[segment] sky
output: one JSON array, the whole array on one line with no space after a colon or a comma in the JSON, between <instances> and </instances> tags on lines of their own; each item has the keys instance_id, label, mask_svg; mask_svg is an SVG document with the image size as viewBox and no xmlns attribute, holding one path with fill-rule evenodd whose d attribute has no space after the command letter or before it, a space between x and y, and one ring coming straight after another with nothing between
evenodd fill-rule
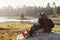
<instances>
[{"instance_id":1,"label":"sky","mask_svg":"<svg viewBox=\"0 0 60 40\"><path fill-rule=\"evenodd\" d=\"M38 6L45 7L46 7L47 3L50 3L51 8L52 7L52 3L55 2L56 4L56 6L60 6L60 0L0 0L0 8L4 7L8 7L9 5L13 7L14 8L19 7L17 6L22 7L25 5L28 6L35 6L35 4L38 8Z\"/></svg>"}]
</instances>

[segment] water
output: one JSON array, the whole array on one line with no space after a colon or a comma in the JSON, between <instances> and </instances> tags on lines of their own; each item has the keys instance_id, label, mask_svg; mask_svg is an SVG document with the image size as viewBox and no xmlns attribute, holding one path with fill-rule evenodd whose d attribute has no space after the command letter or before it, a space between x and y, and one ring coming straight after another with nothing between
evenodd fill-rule
<instances>
[{"instance_id":1,"label":"water","mask_svg":"<svg viewBox=\"0 0 60 40\"><path fill-rule=\"evenodd\" d=\"M10 19L7 17L0 17L0 22L6 22L15 21L19 21L21 20L14 19Z\"/></svg>"},{"instance_id":2,"label":"water","mask_svg":"<svg viewBox=\"0 0 60 40\"><path fill-rule=\"evenodd\" d=\"M38 19L36 18L28 20L22 20L14 19L10 19L7 17L0 17L0 22L19 22L30 23L37 23L38 21ZM60 25L55 25L55 27L60 27Z\"/></svg>"},{"instance_id":3,"label":"water","mask_svg":"<svg viewBox=\"0 0 60 40\"><path fill-rule=\"evenodd\" d=\"M12 19L11 19L7 17L0 17L0 22L12 22L10 21L15 22L22 22L33 23L37 23L37 19L36 19L24 20Z\"/></svg>"}]
</instances>

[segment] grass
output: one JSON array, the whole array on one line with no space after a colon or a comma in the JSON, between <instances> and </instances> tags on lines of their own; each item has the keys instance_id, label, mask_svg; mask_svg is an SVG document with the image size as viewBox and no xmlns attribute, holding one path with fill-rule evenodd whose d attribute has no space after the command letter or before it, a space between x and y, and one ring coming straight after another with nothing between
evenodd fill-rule
<instances>
[{"instance_id":1,"label":"grass","mask_svg":"<svg viewBox=\"0 0 60 40\"><path fill-rule=\"evenodd\" d=\"M59 34L60 34L60 28L59 27L55 27L54 29L53 27L53 31Z\"/></svg>"},{"instance_id":2,"label":"grass","mask_svg":"<svg viewBox=\"0 0 60 40\"><path fill-rule=\"evenodd\" d=\"M12 22L7 22L3 23L5 22L0 22L0 28L10 28L12 30L0 30L0 40L16 40L17 32L20 31L30 28L32 25L33 24L24 23ZM60 34L60 28L55 27L54 29L53 27L53 31L59 34Z\"/></svg>"},{"instance_id":3,"label":"grass","mask_svg":"<svg viewBox=\"0 0 60 40\"><path fill-rule=\"evenodd\" d=\"M23 23L13 22L0 22L0 28L10 28L12 30L0 30L0 40L16 40L17 32L20 31L30 28L32 25L32 24Z\"/></svg>"}]
</instances>

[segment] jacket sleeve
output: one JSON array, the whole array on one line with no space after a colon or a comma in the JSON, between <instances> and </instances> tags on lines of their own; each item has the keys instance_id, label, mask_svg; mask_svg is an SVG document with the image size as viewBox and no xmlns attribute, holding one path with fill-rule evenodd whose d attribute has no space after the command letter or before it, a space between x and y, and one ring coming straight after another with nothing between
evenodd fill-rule
<instances>
[{"instance_id":1,"label":"jacket sleeve","mask_svg":"<svg viewBox=\"0 0 60 40\"><path fill-rule=\"evenodd\" d=\"M49 20L49 26L50 28L54 28L54 24L50 18Z\"/></svg>"}]
</instances>

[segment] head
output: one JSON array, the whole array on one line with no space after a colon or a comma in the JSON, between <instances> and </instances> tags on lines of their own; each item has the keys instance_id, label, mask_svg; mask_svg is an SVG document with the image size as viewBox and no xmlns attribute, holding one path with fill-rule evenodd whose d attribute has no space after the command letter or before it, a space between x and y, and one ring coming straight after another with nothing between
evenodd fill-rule
<instances>
[{"instance_id":1,"label":"head","mask_svg":"<svg viewBox=\"0 0 60 40\"><path fill-rule=\"evenodd\" d=\"M45 12L43 12L39 14L38 18L40 19L44 19L45 17Z\"/></svg>"}]
</instances>

